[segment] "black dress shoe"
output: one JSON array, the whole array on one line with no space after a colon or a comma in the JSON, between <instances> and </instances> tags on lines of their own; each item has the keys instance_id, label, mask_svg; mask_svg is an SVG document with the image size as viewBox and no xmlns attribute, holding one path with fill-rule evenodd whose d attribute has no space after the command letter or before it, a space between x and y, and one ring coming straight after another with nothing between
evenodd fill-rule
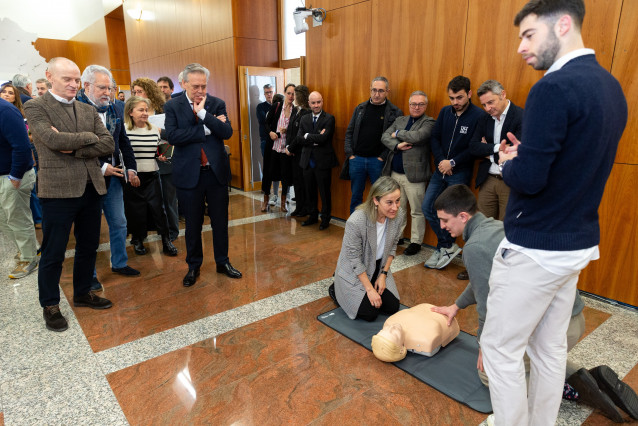
<instances>
[{"instance_id":1,"label":"black dress shoe","mask_svg":"<svg viewBox=\"0 0 638 426\"><path fill-rule=\"evenodd\" d=\"M465 269L457 274L457 279L462 280L469 280L469 274L467 270Z\"/></svg>"},{"instance_id":2,"label":"black dress shoe","mask_svg":"<svg viewBox=\"0 0 638 426\"><path fill-rule=\"evenodd\" d=\"M167 236L162 236L163 253L169 256L177 256L178 252L177 248L173 245L169 237Z\"/></svg>"},{"instance_id":3,"label":"black dress shoe","mask_svg":"<svg viewBox=\"0 0 638 426\"><path fill-rule=\"evenodd\" d=\"M242 274L237 270L229 263L228 263L221 265L217 265L216 269L218 273L222 273L226 275L231 278L241 278Z\"/></svg>"},{"instance_id":4,"label":"black dress shoe","mask_svg":"<svg viewBox=\"0 0 638 426\"><path fill-rule=\"evenodd\" d=\"M73 303L75 307L88 307L94 309L107 309L112 307L112 302L95 294L95 292L91 291L89 293L82 295L76 296L75 294L73 298Z\"/></svg>"},{"instance_id":5,"label":"black dress shoe","mask_svg":"<svg viewBox=\"0 0 638 426\"><path fill-rule=\"evenodd\" d=\"M189 269L183 280L183 286L185 287L189 287L195 284L197 278L200 274L200 270L201 269L198 268L194 269Z\"/></svg>"},{"instance_id":6,"label":"black dress shoe","mask_svg":"<svg viewBox=\"0 0 638 426\"><path fill-rule=\"evenodd\" d=\"M135 276L140 275L140 271L137 270L132 268L127 265L121 268L113 268L112 266L112 272L127 276Z\"/></svg>"},{"instance_id":7,"label":"black dress shoe","mask_svg":"<svg viewBox=\"0 0 638 426\"><path fill-rule=\"evenodd\" d=\"M291 214L291 216L295 217L299 217L303 216L301 210L297 209L295 209Z\"/></svg>"},{"instance_id":8,"label":"black dress shoe","mask_svg":"<svg viewBox=\"0 0 638 426\"><path fill-rule=\"evenodd\" d=\"M638 419L638 397L635 391L627 384L620 380L616 372L606 365L602 365L589 370L589 371L596 381L601 390L607 394L616 405L628 414L634 419Z\"/></svg>"},{"instance_id":9,"label":"black dress shoe","mask_svg":"<svg viewBox=\"0 0 638 426\"><path fill-rule=\"evenodd\" d=\"M68 324L65 318L61 313L58 305L54 305L52 306L47 306L43 308L43 315L47 329L53 331L60 332L64 331L68 329Z\"/></svg>"},{"instance_id":10,"label":"black dress shoe","mask_svg":"<svg viewBox=\"0 0 638 426\"><path fill-rule=\"evenodd\" d=\"M131 240L131 243L134 247L134 252L139 255L143 255L147 253L147 251L144 245L142 240Z\"/></svg>"},{"instance_id":11,"label":"black dress shoe","mask_svg":"<svg viewBox=\"0 0 638 426\"><path fill-rule=\"evenodd\" d=\"M320 231L323 230L327 229L329 227L330 221L328 220L322 220L320 225L319 228Z\"/></svg>"},{"instance_id":12,"label":"black dress shoe","mask_svg":"<svg viewBox=\"0 0 638 426\"><path fill-rule=\"evenodd\" d=\"M417 253L421 250L421 245L416 243L410 243L403 253L404 255L409 256L415 255Z\"/></svg>"},{"instance_id":13,"label":"black dress shoe","mask_svg":"<svg viewBox=\"0 0 638 426\"><path fill-rule=\"evenodd\" d=\"M567 382L578 392L579 400L588 405L601 411L605 416L618 423L622 423L624 420L622 415L610 397L601 390L597 382L587 369L581 368L567 379Z\"/></svg>"},{"instance_id":14,"label":"black dress shoe","mask_svg":"<svg viewBox=\"0 0 638 426\"><path fill-rule=\"evenodd\" d=\"M306 220L307 221L302 222L301 226L309 226L318 223L318 218L316 217L311 217Z\"/></svg>"}]
</instances>

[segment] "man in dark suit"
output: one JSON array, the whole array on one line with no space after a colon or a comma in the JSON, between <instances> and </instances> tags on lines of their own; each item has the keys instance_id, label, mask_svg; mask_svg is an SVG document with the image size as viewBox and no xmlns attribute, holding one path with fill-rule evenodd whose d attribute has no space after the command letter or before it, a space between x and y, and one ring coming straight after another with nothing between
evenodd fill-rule
<instances>
[{"instance_id":1,"label":"man in dark suit","mask_svg":"<svg viewBox=\"0 0 638 426\"><path fill-rule=\"evenodd\" d=\"M25 112L40 160L38 191L43 211L43 233L42 250L38 278L39 296L47 329L55 331L64 331L69 327L59 308L59 283L70 231L73 225L76 242L73 269L74 306L101 309L111 308L112 303L90 291L100 233L102 196L107 192L98 157L112 154L114 150L114 139L103 123L94 107L74 100L80 84L80 71L76 64L65 58L54 58L49 62L46 77L52 84L52 89L44 95L25 104Z\"/></svg>"},{"instance_id":2,"label":"man in dark suit","mask_svg":"<svg viewBox=\"0 0 638 426\"><path fill-rule=\"evenodd\" d=\"M323 99L321 93L314 91L309 96L309 103L312 113L302 117L297 140L303 146L300 161L300 165L304 171L304 179L308 196L307 203L310 216L301 226L307 226L318 223L317 192L319 192L322 204L320 230L327 229L331 218L331 169L338 165L336 156L332 144L335 127L335 117L323 111Z\"/></svg>"},{"instance_id":3,"label":"man in dark suit","mask_svg":"<svg viewBox=\"0 0 638 426\"><path fill-rule=\"evenodd\" d=\"M522 125L523 109L515 105L507 99L506 92L501 84L494 80L487 80L479 88L477 92L481 104L489 115L484 115L479 118L476 129L469 144L471 154L477 157L484 157L479 166L476 178L476 186L479 190L478 201L478 209L487 217L491 217L503 221L508 200L510 190L504 181L498 166L499 148L501 141L505 140L511 145L506 135L509 131L519 139L522 131Z\"/></svg>"},{"instance_id":4,"label":"man in dark suit","mask_svg":"<svg viewBox=\"0 0 638 426\"><path fill-rule=\"evenodd\" d=\"M207 203L213 234L214 256L218 272L233 278L241 278L242 274L230 264L228 256L228 184L231 178L229 159L224 146L224 140L231 138L233 131L227 116L225 102L206 93L209 71L198 63L188 64L183 72L183 83L185 95L174 98L165 104L165 124L168 142L175 147L173 155L173 181L176 187L179 203L182 207L186 221L185 241L186 240L188 272L183 280L183 285L188 287L193 285L199 275L203 257L201 233L204 214L204 204Z\"/></svg>"}]
</instances>

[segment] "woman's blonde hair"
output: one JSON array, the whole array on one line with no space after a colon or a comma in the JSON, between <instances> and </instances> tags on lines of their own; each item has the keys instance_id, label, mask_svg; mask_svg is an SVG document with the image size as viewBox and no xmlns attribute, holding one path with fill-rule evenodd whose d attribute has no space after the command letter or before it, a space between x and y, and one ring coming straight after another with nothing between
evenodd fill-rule
<instances>
[{"instance_id":1,"label":"woman's blonde hair","mask_svg":"<svg viewBox=\"0 0 638 426\"><path fill-rule=\"evenodd\" d=\"M132 96L126 101L124 109L124 118L127 130L132 130L135 126L131 117L130 114L137 104L141 102L145 102L150 108L150 103L148 99L137 96ZM152 127L151 124L147 120L146 124L146 128L150 131Z\"/></svg>"},{"instance_id":2,"label":"woman's blonde hair","mask_svg":"<svg viewBox=\"0 0 638 426\"><path fill-rule=\"evenodd\" d=\"M133 89L135 85L141 87L144 91L149 101L149 107L153 109L155 114L159 114L163 113L163 106L166 102L165 97L163 93L159 88L156 82L149 78L143 77L137 79L131 83L131 88Z\"/></svg>"},{"instance_id":3,"label":"woman's blonde hair","mask_svg":"<svg viewBox=\"0 0 638 426\"><path fill-rule=\"evenodd\" d=\"M401 188L400 187L397 181L388 176L382 176L377 179L370 189L368 196L364 202L355 209L358 210L363 210L366 214L371 222L377 221L377 215L376 206L373 199L380 201L381 198Z\"/></svg>"}]
</instances>

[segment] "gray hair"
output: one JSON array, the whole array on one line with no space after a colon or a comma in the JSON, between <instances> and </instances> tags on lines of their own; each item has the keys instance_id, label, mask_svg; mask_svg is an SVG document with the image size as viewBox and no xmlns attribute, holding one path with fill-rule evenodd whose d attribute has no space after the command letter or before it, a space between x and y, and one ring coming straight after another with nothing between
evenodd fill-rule
<instances>
[{"instance_id":1,"label":"gray hair","mask_svg":"<svg viewBox=\"0 0 638 426\"><path fill-rule=\"evenodd\" d=\"M380 176L371 187L367 198L361 205L357 206L356 210L363 210L370 221L374 223L377 219L377 215L376 206L374 202L374 198L378 201L384 196L389 194L401 188L396 180L389 176Z\"/></svg>"},{"instance_id":2,"label":"gray hair","mask_svg":"<svg viewBox=\"0 0 638 426\"><path fill-rule=\"evenodd\" d=\"M88 65L85 69L81 77L81 82L83 86L87 82L91 84L95 82L96 78L95 74L100 73L108 76L110 81L113 81L113 77L110 71L106 68L102 66L98 65Z\"/></svg>"},{"instance_id":3,"label":"gray hair","mask_svg":"<svg viewBox=\"0 0 638 426\"><path fill-rule=\"evenodd\" d=\"M491 92L496 95L500 95L504 90L504 89L501 83L495 80L487 80L481 84L477 91L477 95L480 97L484 95L489 92Z\"/></svg>"},{"instance_id":4,"label":"gray hair","mask_svg":"<svg viewBox=\"0 0 638 426\"><path fill-rule=\"evenodd\" d=\"M15 87L20 88L26 88L30 83L31 85L31 81L27 75L19 74L15 74L12 79L12 83Z\"/></svg>"},{"instance_id":5,"label":"gray hair","mask_svg":"<svg viewBox=\"0 0 638 426\"><path fill-rule=\"evenodd\" d=\"M202 73L206 76L206 81L208 81L210 74L209 70L201 65L197 63L192 63L188 65L184 68L183 75L183 82L188 82L189 74L194 73Z\"/></svg>"},{"instance_id":6,"label":"gray hair","mask_svg":"<svg viewBox=\"0 0 638 426\"><path fill-rule=\"evenodd\" d=\"M36 79L36 84L41 83L46 85L48 89L52 88L52 86L50 82L45 78L41 78L37 80Z\"/></svg>"},{"instance_id":7,"label":"gray hair","mask_svg":"<svg viewBox=\"0 0 638 426\"><path fill-rule=\"evenodd\" d=\"M387 78L383 76L377 76L372 80L371 85L372 86L376 81L380 81L384 82L386 86L386 90L390 89L389 88L389 82Z\"/></svg>"},{"instance_id":8,"label":"gray hair","mask_svg":"<svg viewBox=\"0 0 638 426\"><path fill-rule=\"evenodd\" d=\"M417 91L412 92L409 97L409 101L413 96L424 96L426 101L427 102L428 102L428 98L426 93L420 90L415 90Z\"/></svg>"},{"instance_id":9,"label":"gray hair","mask_svg":"<svg viewBox=\"0 0 638 426\"><path fill-rule=\"evenodd\" d=\"M179 73L178 78L178 80L181 84L183 81L183 71Z\"/></svg>"}]
</instances>

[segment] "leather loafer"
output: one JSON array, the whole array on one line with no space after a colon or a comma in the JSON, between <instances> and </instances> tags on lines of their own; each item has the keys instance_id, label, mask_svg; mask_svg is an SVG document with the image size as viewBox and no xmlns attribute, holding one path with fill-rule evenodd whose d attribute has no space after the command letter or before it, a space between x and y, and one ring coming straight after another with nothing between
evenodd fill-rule
<instances>
[{"instance_id":1,"label":"leather loafer","mask_svg":"<svg viewBox=\"0 0 638 426\"><path fill-rule=\"evenodd\" d=\"M178 252L177 248L173 245L169 237L163 237L162 236L163 253L169 256L177 256Z\"/></svg>"},{"instance_id":2,"label":"leather loafer","mask_svg":"<svg viewBox=\"0 0 638 426\"><path fill-rule=\"evenodd\" d=\"M73 297L73 303L75 307L88 307L94 309L107 309L112 307L112 302L109 300L96 295L94 291L90 291L89 293L82 295Z\"/></svg>"},{"instance_id":3,"label":"leather loafer","mask_svg":"<svg viewBox=\"0 0 638 426\"><path fill-rule=\"evenodd\" d=\"M221 265L217 265L216 269L218 273L222 273L231 278L241 278L242 274L237 270L229 263L228 263Z\"/></svg>"},{"instance_id":4,"label":"leather loafer","mask_svg":"<svg viewBox=\"0 0 638 426\"><path fill-rule=\"evenodd\" d=\"M127 266L125 266L121 268L113 268L112 266L112 272L127 276L135 276L140 275L140 271L137 270L126 265Z\"/></svg>"},{"instance_id":5,"label":"leather loafer","mask_svg":"<svg viewBox=\"0 0 638 426\"><path fill-rule=\"evenodd\" d=\"M138 255L143 255L147 253L147 251L141 240L136 240L131 242L133 244L134 248L134 252Z\"/></svg>"},{"instance_id":6,"label":"leather loafer","mask_svg":"<svg viewBox=\"0 0 638 426\"><path fill-rule=\"evenodd\" d=\"M183 286L185 287L189 287L195 284L197 278L200 274L200 270L201 269L198 268L194 269L189 269L183 280Z\"/></svg>"},{"instance_id":7,"label":"leather loafer","mask_svg":"<svg viewBox=\"0 0 638 426\"><path fill-rule=\"evenodd\" d=\"M310 218L303 222L302 222L301 226L309 226L318 223L318 218L314 217L310 217Z\"/></svg>"}]
</instances>

